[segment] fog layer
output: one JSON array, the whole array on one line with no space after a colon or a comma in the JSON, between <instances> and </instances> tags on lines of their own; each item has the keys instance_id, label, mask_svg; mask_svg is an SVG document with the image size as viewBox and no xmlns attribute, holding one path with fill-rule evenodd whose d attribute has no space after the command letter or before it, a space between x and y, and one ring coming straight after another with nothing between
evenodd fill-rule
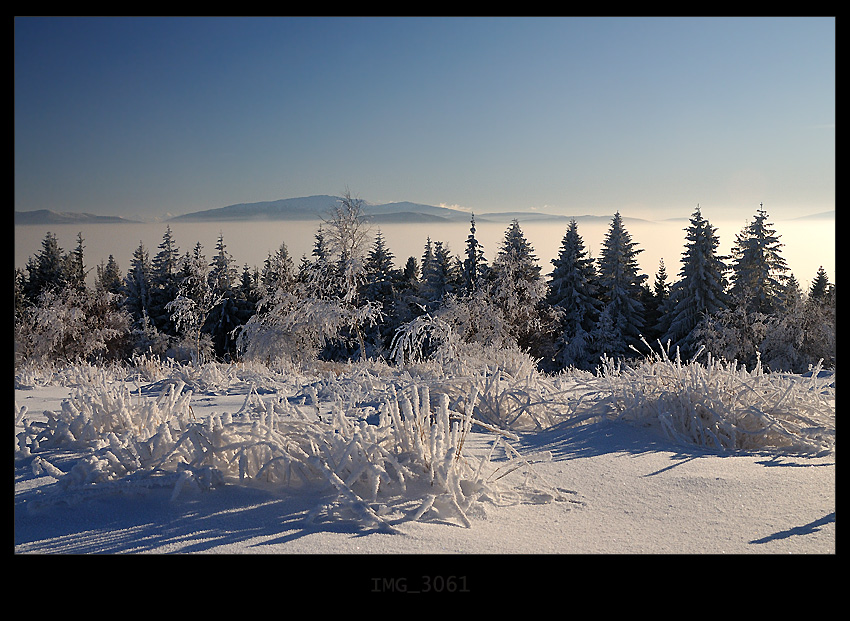
<instances>
[{"instance_id":1,"label":"fog layer","mask_svg":"<svg viewBox=\"0 0 850 621\"><path fill-rule=\"evenodd\" d=\"M235 222L169 223L181 254L191 250L197 242L201 243L207 258L212 259L220 233L240 272L243 265L262 267L265 258L284 242L297 265L302 255L310 255L319 223L314 221L255 222ZM134 224L39 225L15 226L15 266L25 268L28 258L40 252L42 241L48 231L56 234L60 245L66 252L76 248L78 231L84 236L84 263L90 268L89 281L93 281L95 266L112 254L125 274L135 250L142 241L153 259L166 229L166 223L140 223ZM808 288L821 265L827 272L830 282L835 283L835 221L772 221L784 245L782 252L791 271L804 289ZM687 219L671 222L626 221L626 228L639 249L638 261L643 272L653 279L663 258L670 282L676 280L684 247ZM381 230L398 267L402 267L410 255L421 259L427 238L448 244L453 254L463 255L466 239L470 232L468 223L430 223L426 224L386 224L373 226L373 231ZM520 221L521 228L534 248L544 275L552 270L551 262L557 255L568 224L559 222L524 222ZM492 264L508 225L504 223L477 222L476 237L484 247L485 258ZM592 256L598 259L610 221L601 220L592 223L579 222L578 230ZM737 235L747 223L748 215L737 221L716 222L704 214L718 230L721 253L728 254Z\"/></svg>"}]
</instances>

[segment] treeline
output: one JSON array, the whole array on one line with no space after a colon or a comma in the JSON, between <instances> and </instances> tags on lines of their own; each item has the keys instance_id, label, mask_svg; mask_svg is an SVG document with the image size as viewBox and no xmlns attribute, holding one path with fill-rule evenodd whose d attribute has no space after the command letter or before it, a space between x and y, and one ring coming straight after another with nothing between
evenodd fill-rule
<instances>
[{"instance_id":1,"label":"treeline","mask_svg":"<svg viewBox=\"0 0 850 621\"><path fill-rule=\"evenodd\" d=\"M65 254L52 233L46 234L41 251L15 272L15 361L111 361L141 354L197 361L277 358L343 360L377 356L393 362L450 355L458 347L519 347L538 360L541 370L554 371L570 367L592 370L603 356L628 359L646 351L642 342L660 342L686 359L705 349L713 355L751 366L759 361L770 369L803 372L822 359L827 367L835 364L835 287L820 267L809 290L803 292L782 257L780 240L762 207L737 235L731 256L719 256L717 231L697 208L691 215L677 277L671 279L662 260L651 284L635 260L641 250L626 229L618 212L612 219L598 258L589 256L575 221L569 223L550 272L545 273L516 220L508 227L498 251L489 262L476 236L474 215L463 253L455 255L444 242L428 238L421 256L411 256L399 267L379 230L372 234L363 217L361 201L346 194L318 228L311 254L295 262L284 243L259 266L238 268L221 235L209 259L200 243L181 255L168 226L153 257L141 242L124 274L112 256L95 268L94 287L88 287L82 235L75 249Z\"/></svg>"}]
</instances>

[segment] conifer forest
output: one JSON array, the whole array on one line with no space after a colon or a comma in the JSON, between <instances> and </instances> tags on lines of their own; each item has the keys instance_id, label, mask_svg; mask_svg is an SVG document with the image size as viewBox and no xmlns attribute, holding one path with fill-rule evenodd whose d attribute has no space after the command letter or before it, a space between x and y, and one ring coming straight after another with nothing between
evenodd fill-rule
<instances>
[{"instance_id":1,"label":"conifer forest","mask_svg":"<svg viewBox=\"0 0 850 621\"><path fill-rule=\"evenodd\" d=\"M752 368L757 362L769 370L802 373L820 361L827 369L835 365L835 289L822 267L804 292L784 261L780 238L762 207L737 235L731 256L719 256L716 230L697 207L684 231L685 250L677 267L661 263L653 276L640 273L636 257L642 250L628 232L619 213L612 218L598 258L589 257L576 221L569 222L552 266L541 266L518 221L510 223L499 248L485 250L477 240L473 214L465 247L457 252L430 236L420 256L396 257L378 229L364 220L360 201L346 194L317 227L311 256L292 257L284 240L261 266L238 265L221 234L214 249L178 249L167 225L158 248L137 247L126 270L111 257L95 267L94 286L88 286L84 238L68 253L59 247L55 235L47 233L40 252L15 273L15 362L20 364L119 361L142 355L182 362L257 360L322 361L382 360L392 364L446 358L463 349L515 348L531 356L540 372L555 373L568 369L595 370L603 357L628 362L646 353L646 342L687 360L702 352Z\"/></svg>"}]
</instances>

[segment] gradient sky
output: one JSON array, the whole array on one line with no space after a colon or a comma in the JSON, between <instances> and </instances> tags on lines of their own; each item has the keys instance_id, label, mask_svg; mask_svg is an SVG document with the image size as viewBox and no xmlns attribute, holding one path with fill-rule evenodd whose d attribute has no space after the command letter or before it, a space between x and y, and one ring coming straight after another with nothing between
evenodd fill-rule
<instances>
[{"instance_id":1,"label":"gradient sky","mask_svg":"<svg viewBox=\"0 0 850 621\"><path fill-rule=\"evenodd\" d=\"M349 191L369 202L409 201L466 208L478 212L534 209L568 215L620 213L653 219L689 216L698 202L709 219L732 214L752 215L762 201L773 220L835 209L835 18L373 18L15 18L15 210L78 211L149 219L239 203Z\"/></svg>"}]
</instances>

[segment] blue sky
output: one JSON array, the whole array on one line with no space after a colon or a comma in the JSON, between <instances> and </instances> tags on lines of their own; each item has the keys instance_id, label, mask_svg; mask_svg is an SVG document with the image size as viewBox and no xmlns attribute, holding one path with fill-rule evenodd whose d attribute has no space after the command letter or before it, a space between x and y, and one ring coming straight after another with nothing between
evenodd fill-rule
<instances>
[{"instance_id":1,"label":"blue sky","mask_svg":"<svg viewBox=\"0 0 850 621\"><path fill-rule=\"evenodd\" d=\"M832 210L835 202L835 18L823 18L51 18L15 18L15 209L48 209L151 218L246 202L349 191L370 202L408 201L459 206L477 212L533 209L570 215L620 213L646 218L688 217L698 202L708 217L755 212L760 201L774 218Z\"/></svg>"}]
</instances>

